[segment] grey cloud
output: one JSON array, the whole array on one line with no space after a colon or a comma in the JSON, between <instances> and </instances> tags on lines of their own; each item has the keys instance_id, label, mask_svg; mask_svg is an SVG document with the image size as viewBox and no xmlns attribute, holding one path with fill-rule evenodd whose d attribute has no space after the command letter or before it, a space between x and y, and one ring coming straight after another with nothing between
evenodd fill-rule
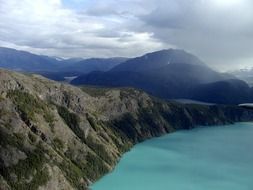
<instances>
[{"instance_id":1,"label":"grey cloud","mask_svg":"<svg viewBox=\"0 0 253 190\"><path fill-rule=\"evenodd\" d=\"M252 64L251 62L245 63L240 62L241 59L247 59L251 61L253 48L252 44L253 40L253 13L249 10L253 10L253 5L251 1L242 1L237 3L239 4L234 6L226 5L216 5L209 1L197 0L193 1L183 0L162 0L159 6L148 14L140 17L140 18L146 25L145 29L154 33L155 37L168 44L172 44L179 48L183 48L196 54L203 58L208 63L217 68L222 67L223 69L234 67L244 66Z\"/></svg>"},{"instance_id":2,"label":"grey cloud","mask_svg":"<svg viewBox=\"0 0 253 190\"><path fill-rule=\"evenodd\" d=\"M65 6L62 6L61 0L25 0L22 2L18 0L10 0L8 1L0 0L0 40L0 44L8 44L13 47L18 47L18 49L28 49L34 52L39 52L56 56L71 57L92 57L121 56L134 56L163 48L163 43L152 38L151 33L134 31L129 27L131 22L136 20L135 16L128 14L126 8L114 0L108 0L106 5L103 1L95 1L85 10L81 12L79 9L73 10L73 8L69 9ZM119 12L125 12L121 17L116 10L111 9L98 15L94 14L87 14L88 10L95 12L102 9L97 9L102 7L106 11L106 7L110 7L112 5L117 5ZM127 4L135 10L137 6L127 2L129 1L122 1L123 4Z\"/></svg>"},{"instance_id":3,"label":"grey cloud","mask_svg":"<svg viewBox=\"0 0 253 190\"><path fill-rule=\"evenodd\" d=\"M197 55L208 64L214 67L226 69L226 68L250 66L253 59L253 26L253 2L250 0L158 0L91 0L72 0L75 3L71 6L71 0L64 1L69 3L66 5L60 0L26 0L22 1L16 0L0 0L0 45L6 45L20 49L28 50L33 52L65 57L96 57L125 56L130 57L165 48L174 47L184 49Z\"/></svg>"},{"instance_id":4,"label":"grey cloud","mask_svg":"<svg viewBox=\"0 0 253 190\"><path fill-rule=\"evenodd\" d=\"M94 16L120 16L128 12L120 12L114 9L112 8L114 7L110 7L104 6L106 7L97 7L90 9L89 9L83 13Z\"/></svg>"}]
</instances>

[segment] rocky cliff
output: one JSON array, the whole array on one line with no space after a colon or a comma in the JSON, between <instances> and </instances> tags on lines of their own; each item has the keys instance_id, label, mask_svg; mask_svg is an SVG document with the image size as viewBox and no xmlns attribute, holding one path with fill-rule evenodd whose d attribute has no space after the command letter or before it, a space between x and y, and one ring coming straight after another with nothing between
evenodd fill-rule
<instances>
[{"instance_id":1,"label":"rocky cliff","mask_svg":"<svg viewBox=\"0 0 253 190\"><path fill-rule=\"evenodd\" d=\"M184 105L172 102L167 102L155 99L140 91L133 89L111 89L79 88L54 82L36 75L25 75L4 70L0 70L0 185L1 189L29 190L60 189L64 190L75 189L87 189L90 183L94 182L108 172L112 170L123 153L127 151L135 144L149 138L182 129L188 129L198 126L224 124L239 121L248 121L253 119L253 111L233 106L224 106Z\"/></svg>"}]
</instances>

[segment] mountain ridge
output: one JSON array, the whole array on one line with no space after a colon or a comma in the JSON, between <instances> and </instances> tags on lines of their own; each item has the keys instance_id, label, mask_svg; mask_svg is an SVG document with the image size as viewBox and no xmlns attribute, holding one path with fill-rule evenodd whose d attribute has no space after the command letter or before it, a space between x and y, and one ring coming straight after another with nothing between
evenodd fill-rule
<instances>
[{"instance_id":1,"label":"mountain ridge","mask_svg":"<svg viewBox=\"0 0 253 190\"><path fill-rule=\"evenodd\" d=\"M230 74L220 73L210 68L197 57L183 50L175 49L170 49L149 53L139 57L130 59L124 58L94 58L82 60L78 58L65 60L44 56L32 54L24 51L20 51L8 48L0 48L0 66L12 70L18 70L29 73L36 73L57 81L61 81L78 85L86 84L87 85L94 85L118 87L134 87L145 91L151 95L166 99L193 99L199 101L210 101L211 103L228 104L238 104L253 101L253 88L245 84L240 86L244 94L240 93L240 88L235 88L240 79L236 80L231 80L236 84L232 85L228 80L237 78ZM230 92L229 98L225 97L226 92ZM245 79L250 84L250 77ZM237 98L238 94L242 96ZM222 84L224 88L220 88Z\"/></svg>"},{"instance_id":2,"label":"mountain ridge","mask_svg":"<svg viewBox=\"0 0 253 190\"><path fill-rule=\"evenodd\" d=\"M144 55L139 57L133 58L111 69L113 70L110 71L140 71L145 70L156 69L160 68L169 64L179 64L183 63L186 64L201 65L205 65L203 62L196 57L191 54L188 53L183 50L177 49L164 49L166 50L155 51L157 52L148 53Z\"/></svg>"},{"instance_id":3,"label":"mountain ridge","mask_svg":"<svg viewBox=\"0 0 253 190\"><path fill-rule=\"evenodd\" d=\"M47 76L46 74L50 73L52 75L56 73L56 76L61 74L61 80L64 80L64 76L66 77L65 73L72 76L76 73L88 73L95 70L102 71L106 71L111 69L111 68L124 61L128 58L119 57L111 58L92 58L88 59L78 58L63 59L56 57L52 57L43 55L39 55L35 54L25 51L18 50L10 48L0 47L0 67L16 71L29 72L38 73ZM55 77L50 77L53 78Z\"/></svg>"},{"instance_id":4,"label":"mountain ridge","mask_svg":"<svg viewBox=\"0 0 253 190\"><path fill-rule=\"evenodd\" d=\"M116 66L109 71L105 72L93 72L86 74L80 76L71 81L71 84L78 85L94 85L112 87L121 87L128 86L141 89L154 96L165 99L191 99L199 101L210 101L211 103L228 104L235 104L253 101L253 89L249 87L246 83L227 73L220 73L210 68L195 56L181 50L168 49L146 54L142 56L128 60L127 61ZM247 96L242 95L240 98L236 96L240 94L240 90L244 91ZM228 99L223 95L230 91L230 98ZM245 83L239 87L243 89L233 87L240 83ZM224 89L220 88L220 84L224 84ZM231 81L236 84L231 85ZM218 97L214 96L215 93Z\"/></svg>"},{"instance_id":5,"label":"mountain ridge","mask_svg":"<svg viewBox=\"0 0 253 190\"><path fill-rule=\"evenodd\" d=\"M253 121L253 112L236 106L181 104L173 102L168 102L154 98L143 92L133 89L126 88L122 89L99 89L87 87L80 88L52 81L38 75L28 75L4 70L0 70L0 185L5 189L41 189L87 189L90 184L112 170L124 152L128 151L133 145L144 140L182 129L190 129L200 125L205 126L231 123L239 121Z\"/></svg>"}]
</instances>

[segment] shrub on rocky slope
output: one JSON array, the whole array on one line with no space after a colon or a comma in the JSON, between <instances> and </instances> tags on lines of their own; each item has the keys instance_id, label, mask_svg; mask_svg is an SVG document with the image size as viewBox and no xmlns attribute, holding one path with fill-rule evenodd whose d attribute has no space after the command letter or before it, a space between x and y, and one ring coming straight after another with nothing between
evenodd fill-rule
<instances>
[{"instance_id":1,"label":"shrub on rocky slope","mask_svg":"<svg viewBox=\"0 0 253 190\"><path fill-rule=\"evenodd\" d=\"M135 144L149 138L182 129L189 129L198 125L210 125L231 123L237 121L247 121L253 119L253 112L232 106L225 106L183 105L171 102L166 102L154 99L144 93L134 89L110 89L78 88L50 81L35 75L29 76L1 70L0 75L0 183L1 189L41 189L87 189L88 185L98 179L111 170L117 163L121 155L128 150Z\"/></svg>"}]
</instances>

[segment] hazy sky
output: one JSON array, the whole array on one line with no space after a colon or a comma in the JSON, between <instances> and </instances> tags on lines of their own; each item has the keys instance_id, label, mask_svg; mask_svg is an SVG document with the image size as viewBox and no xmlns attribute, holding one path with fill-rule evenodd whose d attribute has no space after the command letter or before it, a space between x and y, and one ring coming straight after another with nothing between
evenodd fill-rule
<instances>
[{"instance_id":1,"label":"hazy sky","mask_svg":"<svg viewBox=\"0 0 253 190\"><path fill-rule=\"evenodd\" d=\"M133 57L149 52L166 48L180 48L195 54L208 64L213 67L225 70L236 68L253 66L253 0L0 0L0 46L10 47L25 50L31 51L35 53L64 57L103 57L120 56Z\"/></svg>"}]
</instances>

